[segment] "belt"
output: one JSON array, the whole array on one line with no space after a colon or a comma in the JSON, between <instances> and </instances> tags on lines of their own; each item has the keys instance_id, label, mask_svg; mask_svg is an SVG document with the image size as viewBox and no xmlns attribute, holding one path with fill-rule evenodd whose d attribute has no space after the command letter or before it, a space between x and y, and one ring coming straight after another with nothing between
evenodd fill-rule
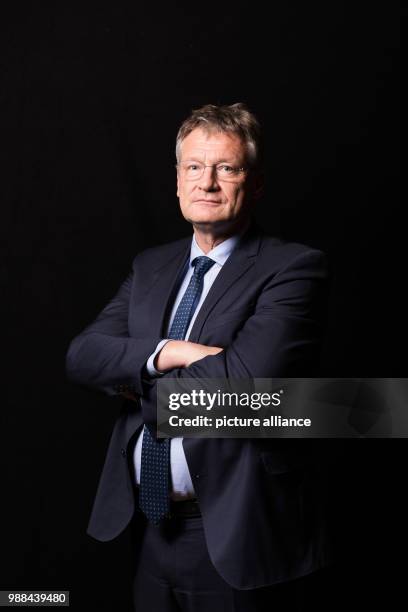
<instances>
[{"instance_id":1,"label":"belt","mask_svg":"<svg viewBox=\"0 0 408 612\"><path fill-rule=\"evenodd\" d=\"M196 517L201 516L200 508L197 499L189 499L178 501L170 500L170 518L177 517Z\"/></svg>"}]
</instances>

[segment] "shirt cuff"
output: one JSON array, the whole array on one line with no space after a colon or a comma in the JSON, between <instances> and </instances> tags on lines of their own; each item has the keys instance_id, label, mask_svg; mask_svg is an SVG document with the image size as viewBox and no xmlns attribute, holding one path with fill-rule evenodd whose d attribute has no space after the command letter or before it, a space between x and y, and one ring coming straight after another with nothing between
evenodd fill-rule
<instances>
[{"instance_id":1,"label":"shirt cuff","mask_svg":"<svg viewBox=\"0 0 408 612\"><path fill-rule=\"evenodd\" d=\"M161 372L154 367L154 361L156 356L164 346L165 344L171 340L172 339L162 339L158 344L155 350L150 356L146 364L146 369L149 376L153 377L160 376L164 374L164 372Z\"/></svg>"}]
</instances>

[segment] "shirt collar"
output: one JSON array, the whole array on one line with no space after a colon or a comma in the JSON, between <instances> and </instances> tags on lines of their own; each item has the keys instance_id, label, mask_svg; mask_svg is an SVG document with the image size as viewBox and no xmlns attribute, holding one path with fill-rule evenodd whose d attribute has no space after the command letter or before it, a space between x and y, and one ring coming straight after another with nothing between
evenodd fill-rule
<instances>
[{"instance_id":1,"label":"shirt collar","mask_svg":"<svg viewBox=\"0 0 408 612\"><path fill-rule=\"evenodd\" d=\"M240 236L241 235L237 234L225 240L207 253L204 253L198 245L196 241L195 235L193 235L190 254L190 265L195 258L201 256L206 256L210 258L222 267L226 261L239 241Z\"/></svg>"}]
</instances>

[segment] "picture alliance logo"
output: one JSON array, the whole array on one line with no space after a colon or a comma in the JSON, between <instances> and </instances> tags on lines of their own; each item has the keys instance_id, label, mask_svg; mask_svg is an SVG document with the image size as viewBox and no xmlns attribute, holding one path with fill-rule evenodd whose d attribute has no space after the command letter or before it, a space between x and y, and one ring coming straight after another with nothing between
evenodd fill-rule
<instances>
[{"instance_id":1,"label":"picture alliance logo","mask_svg":"<svg viewBox=\"0 0 408 612\"><path fill-rule=\"evenodd\" d=\"M282 388L277 392L269 393L265 392L261 393L251 393L223 392L219 389L215 392L207 392L202 389L181 393L173 393L169 394L168 408L173 411L186 407L199 407L209 411L218 407L248 407L254 410L258 410L264 407L277 407L281 405L281 396L284 392Z\"/></svg>"}]
</instances>

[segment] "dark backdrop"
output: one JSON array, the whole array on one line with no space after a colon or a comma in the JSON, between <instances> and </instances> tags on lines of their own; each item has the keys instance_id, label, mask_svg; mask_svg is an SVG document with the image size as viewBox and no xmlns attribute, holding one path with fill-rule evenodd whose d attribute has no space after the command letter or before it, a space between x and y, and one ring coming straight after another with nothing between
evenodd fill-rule
<instances>
[{"instance_id":1,"label":"dark backdrop","mask_svg":"<svg viewBox=\"0 0 408 612\"><path fill-rule=\"evenodd\" d=\"M322 367L323 376L406 376L405 228L400 211L405 204L406 67L402 41L402 10L394 3L300 2L193 4L83 3L76 8L70 3L16 3L1 17L1 64L2 226L6 248L2 268L6 296L1 337L3 362L1 425L3 453L1 523L1 588L71 588L72 609L128 610L130 595L129 543L126 534L106 545L86 537L85 530L110 433L120 406L117 401L68 385L64 373L64 358L69 340L96 316L128 273L134 255L144 248L191 234L179 213L175 187L174 146L177 129L190 110L206 103L246 102L264 124L267 147L267 188L256 217L265 230L324 249L331 259L333 278L328 336ZM352 599L362 605L387 601L402 577L397 556L407 545L404 521L405 440L333 440L342 458L333 469L330 491L339 563L321 584L325 609L343 609Z\"/></svg>"}]
</instances>

